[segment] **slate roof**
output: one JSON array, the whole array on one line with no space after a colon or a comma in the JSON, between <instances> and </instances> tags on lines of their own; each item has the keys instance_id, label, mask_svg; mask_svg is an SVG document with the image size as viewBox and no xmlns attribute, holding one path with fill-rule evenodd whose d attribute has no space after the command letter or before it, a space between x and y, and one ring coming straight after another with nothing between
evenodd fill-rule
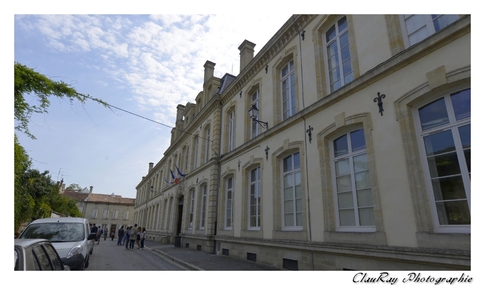
<instances>
[{"instance_id":1,"label":"slate roof","mask_svg":"<svg viewBox=\"0 0 485 285\"><path fill-rule=\"evenodd\" d=\"M65 190L63 195L74 199L81 202L88 198L89 199L85 202L92 203L118 204L133 205L135 204L135 198L125 198L120 195L97 194L93 193L89 194L90 193L82 193L77 191L69 190Z\"/></svg>"}]
</instances>

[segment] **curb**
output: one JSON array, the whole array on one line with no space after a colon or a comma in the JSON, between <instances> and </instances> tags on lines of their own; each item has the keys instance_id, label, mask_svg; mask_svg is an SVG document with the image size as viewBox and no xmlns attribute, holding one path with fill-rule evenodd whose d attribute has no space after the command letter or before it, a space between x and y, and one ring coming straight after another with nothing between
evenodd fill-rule
<instances>
[{"instance_id":1,"label":"curb","mask_svg":"<svg viewBox=\"0 0 485 285\"><path fill-rule=\"evenodd\" d=\"M198 271L205 271L205 270L192 264L186 262L179 259L173 257L160 250L156 249L152 249L148 247L145 246L145 248L151 251L153 251L159 254L165 259L174 263L176 263L184 267L189 270Z\"/></svg>"}]
</instances>

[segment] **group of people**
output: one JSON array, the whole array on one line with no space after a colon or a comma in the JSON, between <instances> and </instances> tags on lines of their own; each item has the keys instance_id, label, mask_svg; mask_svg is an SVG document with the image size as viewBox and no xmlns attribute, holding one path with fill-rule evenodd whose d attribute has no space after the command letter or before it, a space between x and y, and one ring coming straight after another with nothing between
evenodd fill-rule
<instances>
[{"instance_id":1,"label":"group of people","mask_svg":"<svg viewBox=\"0 0 485 285\"><path fill-rule=\"evenodd\" d=\"M104 236L104 240L106 240L107 236L107 229L100 226L99 227L95 224L92 224L91 229L91 233L95 233L96 234L96 238L95 241L99 244L101 237L102 236ZM113 240L113 237L112 238Z\"/></svg>"},{"instance_id":2,"label":"group of people","mask_svg":"<svg viewBox=\"0 0 485 285\"><path fill-rule=\"evenodd\" d=\"M138 249L144 249L144 245L146 233L146 229L140 227L136 224L133 226L125 226L127 227L121 226L118 230L118 240L117 245L125 245L126 250L133 249L136 242ZM107 237L107 229L92 223L91 229L91 233L95 233L96 237L95 241L99 244L101 238L103 236L105 241ZM113 241L115 236L114 232L111 232L110 236Z\"/></svg>"},{"instance_id":3,"label":"group of people","mask_svg":"<svg viewBox=\"0 0 485 285\"><path fill-rule=\"evenodd\" d=\"M136 223L134 226L126 226L128 227L121 226L118 230L118 241L117 245L121 245L122 246L124 245L126 250L133 249L134 249L135 242L139 250L140 249L144 249L144 243L146 234L146 230L147 229L139 227Z\"/></svg>"}]
</instances>

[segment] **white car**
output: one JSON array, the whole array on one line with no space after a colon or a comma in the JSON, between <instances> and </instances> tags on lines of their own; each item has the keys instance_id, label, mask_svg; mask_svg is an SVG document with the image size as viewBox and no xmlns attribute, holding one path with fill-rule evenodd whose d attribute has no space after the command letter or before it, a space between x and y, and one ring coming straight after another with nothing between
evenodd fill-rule
<instances>
[{"instance_id":1,"label":"white car","mask_svg":"<svg viewBox=\"0 0 485 285\"><path fill-rule=\"evenodd\" d=\"M53 218L39 219L31 222L18 238L21 239L26 239L39 238L48 239L52 244L61 258L62 262L70 267L71 270L83 270L89 266L89 260L90 254L94 245L95 234L90 234L89 222L86 218L63 217L58 218Z\"/></svg>"}]
</instances>

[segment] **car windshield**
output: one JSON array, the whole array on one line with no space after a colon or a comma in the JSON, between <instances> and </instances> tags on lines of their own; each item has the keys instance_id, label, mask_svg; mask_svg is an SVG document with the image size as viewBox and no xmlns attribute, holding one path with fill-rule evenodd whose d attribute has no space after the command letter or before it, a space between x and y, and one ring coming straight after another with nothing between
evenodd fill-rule
<instances>
[{"instance_id":1,"label":"car windshield","mask_svg":"<svg viewBox=\"0 0 485 285\"><path fill-rule=\"evenodd\" d=\"M83 224L77 223L40 223L38 224L32 224L27 227L21 234L20 238L42 238L50 240L52 242L72 242L84 240Z\"/></svg>"}]
</instances>

